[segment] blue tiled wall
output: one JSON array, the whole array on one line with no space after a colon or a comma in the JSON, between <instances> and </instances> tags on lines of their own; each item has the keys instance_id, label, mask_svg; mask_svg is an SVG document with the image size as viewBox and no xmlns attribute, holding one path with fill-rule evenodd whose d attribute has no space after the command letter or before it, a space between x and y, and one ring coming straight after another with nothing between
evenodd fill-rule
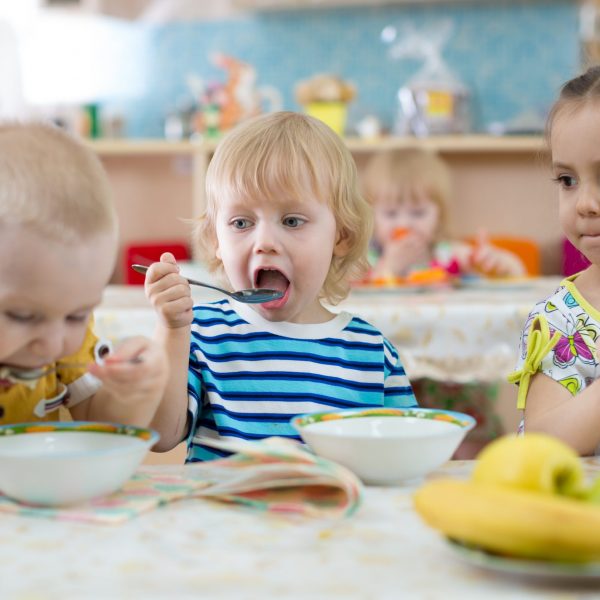
<instances>
[{"instance_id":1,"label":"blue tiled wall","mask_svg":"<svg viewBox=\"0 0 600 600\"><path fill-rule=\"evenodd\" d=\"M294 83L319 72L333 72L354 82L360 91L352 109L358 115L370 112L377 113L388 126L394 121L396 90L418 71L422 63L416 60L394 61L388 55L389 46L381 41L381 32L388 24L400 29L409 24L421 31L447 18L453 23L453 34L443 50L449 68L471 89L473 97L473 121L475 130L483 130L492 122L510 119L527 110L545 110L554 98L561 83L575 74L579 68L578 18L576 3L571 0L540 0L528 2L498 0L494 6L467 3L298 11L267 12L227 21L172 23L162 26L136 25L145 29L151 54L141 58L147 63L139 67L148 73L144 96L124 105L128 136L137 137L162 136L164 115L189 93L185 81L190 72L206 80L224 80L224 73L210 63L210 55L217 51L228 53L257 66L259 84L276 86L283 93L285 109L298 109L293 95Z\"/></svg>"}]
</instances>

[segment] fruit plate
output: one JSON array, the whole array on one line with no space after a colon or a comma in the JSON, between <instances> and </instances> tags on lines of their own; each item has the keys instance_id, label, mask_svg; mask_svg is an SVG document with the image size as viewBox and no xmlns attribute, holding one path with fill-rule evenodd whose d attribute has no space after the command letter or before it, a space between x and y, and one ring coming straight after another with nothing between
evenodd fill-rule
<instances>
[{"instance_id":1,"label":"fruit plate","mask_svg":"<svg viewBox=\"0 0 600 600\"><path fill-rule=\"evenodd\" d=\"M392 285L358 284L351 287L353 293L364 294L393 294L397 295L408 294L416 294L428 292L447 291L452 289L452 286L448 284L414 284Z\"/></svg>"},{"instance_id":2,"label":"fruit plate","mask_svg":"<svg viewBox=\"0 0 600 600\"><path fill-rule=\"evenodd\" d=\"M600 581L600 562L588 563L570 563L512 558L493 554L478 548L466 545L451 539L446 539L453 553L464 562L474 566L501 574L534 579L549 580L560 582L570 582L593 583L597 586Z\"/></svg>"},{"instance_id":3,"label":"fruit plate","mask_svg":"<svg viewBox=\"0 0 600 600\"><path fill-rule=\"evenodd\" d=\"M462 277L458 284L458 288L482 291L504 291L527 290L533 288L533 278L524 277L491 278L479 277Z\"/></svg>"}]
</instances>

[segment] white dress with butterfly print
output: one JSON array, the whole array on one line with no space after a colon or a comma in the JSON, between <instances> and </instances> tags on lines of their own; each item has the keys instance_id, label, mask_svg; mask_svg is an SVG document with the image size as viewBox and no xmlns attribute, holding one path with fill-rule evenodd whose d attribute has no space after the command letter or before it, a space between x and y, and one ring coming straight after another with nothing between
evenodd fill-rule
<instances>
[{"instance_id":1,"label":"white dress with butterfly print","mask_svg":"<svg viewBox=\"0 0 600 600\"><path fill-rule=\"evenodd\" d=\"M596 341L600 333L600 312L592 306L581 296L574 283L577 274L563 280L554 294L542 301L537 303L530 313L521 336L518 361L516 369L522 370L527 354L527 346L533 320L537 317L547 322L551 338L557 331L560 336L553 348L542 358L537 371L545 374L564 386L573 396L577 395L600 375L596 350Z\"/></svg>"}]
</instances>

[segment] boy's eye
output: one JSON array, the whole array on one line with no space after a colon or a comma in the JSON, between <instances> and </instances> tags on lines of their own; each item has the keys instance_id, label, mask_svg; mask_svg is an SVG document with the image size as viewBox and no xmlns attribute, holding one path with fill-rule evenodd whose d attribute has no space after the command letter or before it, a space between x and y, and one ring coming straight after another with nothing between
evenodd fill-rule
<instances>
[{"instance_id":1,"label":"boy's eye","mask_svg":"<svg viewBox=\"0 0 600 600\"><path fill-rule=\"evenodd\" d=\"M37 315L33 313L23 313L12 311L5 311L5 316L9 319L15 322L25 324L35 324L42 321L44 319L41 315ZM70 323L86 323L90 315L90 311L84 311L86 312L72 314L65 317L65 320Z\"/></svg>"},{"instance_id":2,"label":"boy's eye","mask_svg":"<svg viewBox=\"0 0 600 600\"><path fill-rule=\"evenodd\" d=\"M232 225L234 229L238 229L240 230L248 228L251 224L249 220L247 219L242 218L238 218L231 221L231 225Z\"/></svg>"},{"instance_id":3,"label":"boy's eye","mask_svg":"<svg viewBox=\"0 0 600 600\"><path fill-rule=\"evenodd\" d=\"M80 313L66 316L66 320L69 322L74 323L81 323L86 322L89 316L89 312L84 312L86 313Z\"/></svg>"},{"instance_id":4,"label":"boy's eye","mask_svg":"<svg viewBox=\"0 0 600 600\"><path fill-rule=\"evenodd\" d=\"M570 175L559 175L553 180L556 182L562 187L566 189L571 188L575 186L577 182L576 178Z\"/></svg>"},{"instance_id":5,"label":"boy's eye","mask_svg":"<svg viewBox=\"0 0 600 600\"><path fill-rule=\"evenodd\" d=\"M29 313L22 313L11 311L5 311L5 316L9 319L16 322L21 323L33 323L36 319L36 315Z\"/></svg>"},{"instance_id":6,"label":"boy's eye","mask_svg":"<svg viewBox=\"0 0 600 600\"><path fill-rule=\"evenodd\" d=\"M384 218L389 219L391 220L396 218L400 212L398 208L394 207L390 207L392 208L386 208L380 211L381 216Z\"/></svg>"},{"instance_id":7,"label":"boy's eye","mask_svg":"<svg viewBox=\"0 0 600 600\"><path fill-rule=\"evenodd\" d=\"M292 228L296 228L305 223L305 220L299 217L295 216L288 216L283 219L283 224L288 227Z\"/></svg>"}]
</instances>

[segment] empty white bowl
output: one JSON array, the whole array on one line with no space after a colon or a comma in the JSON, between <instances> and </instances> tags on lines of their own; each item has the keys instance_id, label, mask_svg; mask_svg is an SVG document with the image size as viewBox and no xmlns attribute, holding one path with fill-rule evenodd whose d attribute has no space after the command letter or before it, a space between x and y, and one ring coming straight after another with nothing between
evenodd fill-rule
<instances>
[{"instance_id":1,"label":"empty white bowl","mask_svg":"<svg viewBox=\"0 0 600 600\"><path fill-rule=\"evenodd\" d=\"M334 461L350 469L367 484L388 485L423 476L441 465L450 458L469 430L475 426L476 420L469 415L452 411L421 408L407 409L353 409L330 412L299 415L290 421L305 442L316 454Z\"/></svg>"},{"instance_id":2,"label":"empty white bowl","mask_svg":"<svg viewBox=\"0 0 600 600\"><path fill-rule=\"evenodd\" d=\"M111 493L117 490L130 478L145 456L149 448L159 440L159 434L153 430L124 425L90 422L43 422L0 426L0 491L12 499L29 504L48 506L59 506L76 504Z\"/></svg>"}]
</instances>

